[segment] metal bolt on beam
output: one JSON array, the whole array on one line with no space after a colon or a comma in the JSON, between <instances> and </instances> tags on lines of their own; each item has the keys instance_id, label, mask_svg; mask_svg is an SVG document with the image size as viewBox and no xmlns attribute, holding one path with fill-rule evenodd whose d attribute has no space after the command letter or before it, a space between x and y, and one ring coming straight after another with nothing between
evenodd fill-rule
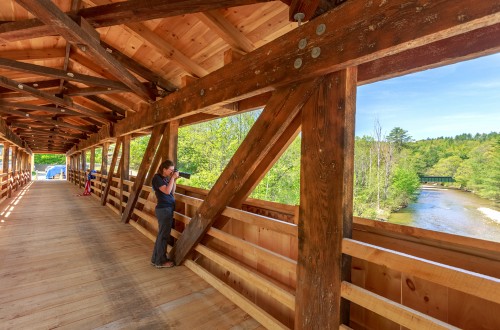
<instances>
[{"instance_id":1,"label":"metal bolt on beam","mask_svg":"<svg viewBox=\"0 0 500 330\"><path fill-rule=\"evenodd\" d=\"M318 35L322 35L326 30L326 25L322 23L323 24L318 25L316 29L316 34Z\"/></svg>"},{"instance_id":2,"label":"metal bolt on beam","mask_svg":"<svg viewBox=\"0 0 500 330\"><path fill-rule=\"evenodd\" d=\"M307 40L308 39L304 38L300 40L298 46L299 49L304 49L307 45Z\"/></svg>"},{"instance_id":3,"label":"metal bolt on beam","mask_svg":"<svg viewBox=\"0 0 500 330\"><path fill-rule=\"evenodd\" d=\"M294 19L298 22L298 26L300 27L303 19L305 18L305 14L300 12L294 15Z\"/></svg>"},{"instance_id":4,"label":"metal bolt on beam","mask_svg":"<svg viewBox=\"0 0 500 330\"><path fill-rule=\"evenodd\" d=\"M299 69L302 65L302 60L301 58L297 58L294 63L294 67L295 69Z\"/></svg>"}]
</instances>

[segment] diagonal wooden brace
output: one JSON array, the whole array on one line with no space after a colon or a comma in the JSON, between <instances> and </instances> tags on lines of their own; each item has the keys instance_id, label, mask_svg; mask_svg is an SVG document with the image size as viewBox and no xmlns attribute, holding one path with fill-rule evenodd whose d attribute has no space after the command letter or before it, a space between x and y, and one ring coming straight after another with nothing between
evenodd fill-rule
<instances>
[{"instance_id":1,"label":"diagonal wooden brace","mask_svg":"<svg viewBox=\"0 0 500 330\"><path fill-rule=\"evenodd\" d=\"M275 91L264 110L253 126L245 139L230 161L202 204L198 209L191 221L172 250L170 258L175 260L178 265L182 263L194 247L198 244L217 217L221 214L224 209L240 191L249 177L270 151L283 133L300 111L323 78L318 78L306 82L285 87Z\"/></svg>"}]
</instances>

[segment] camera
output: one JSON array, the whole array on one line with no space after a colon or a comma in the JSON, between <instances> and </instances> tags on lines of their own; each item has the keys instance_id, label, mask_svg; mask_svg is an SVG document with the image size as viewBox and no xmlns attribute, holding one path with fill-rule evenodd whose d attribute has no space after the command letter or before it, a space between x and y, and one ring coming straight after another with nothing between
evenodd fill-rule
<instances>
[{"instance_id":1,"label":"camera","mask_svg":"<svg viewBox=\"0 0 500 330\"><path fill-rule=\"evenodd\" d=\"M191 174L189 173L184 172L180 172L178 169L174 169L174 172L178 172L179 173L179 177L186 178L186 179L190 179Z\"/></svg>"}]
</instances>

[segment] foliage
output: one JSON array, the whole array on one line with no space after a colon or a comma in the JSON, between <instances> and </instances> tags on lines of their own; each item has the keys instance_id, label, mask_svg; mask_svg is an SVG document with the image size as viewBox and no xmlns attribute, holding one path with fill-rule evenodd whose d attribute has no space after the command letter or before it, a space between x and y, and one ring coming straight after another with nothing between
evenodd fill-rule
<instances>
[{"instance_id":1,"label":"foliage","mask_svg":"<svg viewBox=\"0 0 500 330\"><path fill-rule=\"evenodd\" d=\"M399 150L403 147L409 142L411 141L411 136L408 135L408 131L404 130L400 127L396 127L391 130L391 131L387 137L387 141L390 143L394 144L397 149Z\"/></svg>"},{"instance_id":2,"label":"foliage","mask_svg":"<svg viewBox=\"0 0 500 330\"><path fill-rule=\"evenodd\" d=\"M130 145L130 168L133 172L137 172L140 166L143 157L151 136L150 135L146 135L131 140Z\"/></svg>"},{"instance_id":3,"label":"foliage","mask_svg":"<svg viewBox=\"0 0 500 330\"><path fill-rule=\"evenodd\" d=\"M65 155L57 154L35 154L34 157L34 162L35 164L56 165L62 165L66 164L66 157Z\"/></svg>"},{"instance_id":4,"label":"foliage","mask_svg":"<svg viewBox=\"0 0 500 330\"><path fill-rule=\"evenodd\" d=\"M443 137L412 142L407 130L397 127L391 130L388 136L382 136L381 125L376 122L374 136L356 137L354 161L354 215L372 218L387 218L391 212L407 205L414 200L420 185L419 175L452 176L457 180L456 185L465 189L472 190L481 196L493 199L500 200L500 137L499 133L481 134L462 134L455 137ZM179 132L178 159L177 167L182 171L192 173L191 180L180 179L180 183L209 190L215 183L260 114L259 110L181 128ZM299 135L290 145L253 191L250 197L288 204L300 204L300 166L301 136ZM137 170L149 140L149 135L131 140L131 168Z\"/></svg>"}]
</instances>

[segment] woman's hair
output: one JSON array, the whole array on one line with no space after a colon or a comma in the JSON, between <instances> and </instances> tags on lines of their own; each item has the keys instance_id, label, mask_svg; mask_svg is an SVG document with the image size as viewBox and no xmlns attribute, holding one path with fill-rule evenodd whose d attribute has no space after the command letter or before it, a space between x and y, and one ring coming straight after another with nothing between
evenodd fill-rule
<instances>
[{"instance_id":1,"label":"woman's hair","mask_svg":"<svg viewBox=\"0 0 500 330\"><path fill-rule=\"evenodd\" d=\"M174 165L173 161L169 160L165 160L165 161L161 163L159 169L158 168L158 173L161 175L163 172L164 167L166 169L167 169L172 166L174 166Z\"/></svg>"}]
</instances>

